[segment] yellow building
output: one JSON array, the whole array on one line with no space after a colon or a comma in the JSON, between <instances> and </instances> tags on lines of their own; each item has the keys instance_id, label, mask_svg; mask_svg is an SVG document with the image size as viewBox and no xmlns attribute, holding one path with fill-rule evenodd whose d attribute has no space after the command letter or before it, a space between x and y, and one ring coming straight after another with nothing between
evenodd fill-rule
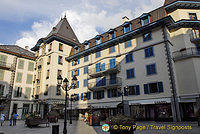
<instances>
[{"instance_id":1,"label":"yellow building","mask_svg":"<svg viewBox=\"0 0 200 134\"><path fill-rule=\"evenodd\" d=\"M85 113L88 109L99 110L104 116L115 115L121 111L118 107L122 101L123 94L125 113L130 115L135 118L149 120L161 120L168 119L180 120L195 119L195 112L199 109L200 81L200 72L199 68L200 62L200 45L199 30L200 22L198 18L200 18L200 0L165 0L164 5L148 13L143 13L140 17L130 20L126 17L123 17L123 24L80 44L77 38L65 17L55 26L47 37L41 38L32 50L36 52L36 56L35 93L39 101L37 110L44 115L48 110L59 109L61 113L63 110L62 103L64 99L64 92L61 88L57 86L57 76L61 74L63 78L68 78L71 84L72 77L76 74L78 81L69 92L69 96L76 94L76 100L72 105L72 109L81 113Z\"/></svg>"},{"instance_id":2,"label":"yellow building","mask_svg":"<svg viewBox=\"0 0 200 134\"><path fill-rule=\"evenodd\" d=\"M24 49L15 45L0 45L0 98L1 112L5 112L6 117L7 116L12 114L12 113L18 112L20 118L24 118L26 114L32 111L33 111L33 103L32 99L33 87L32 79L33 79L35 60L35 54L29 51L27 46L26 49Z\"/></svg>"}]
</instances>

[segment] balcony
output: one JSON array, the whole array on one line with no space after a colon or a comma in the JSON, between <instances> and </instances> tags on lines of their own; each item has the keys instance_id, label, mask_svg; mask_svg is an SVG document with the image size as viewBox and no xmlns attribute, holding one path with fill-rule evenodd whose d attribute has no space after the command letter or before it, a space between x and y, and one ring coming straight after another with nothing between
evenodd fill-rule
<instances>
[{"instance_id":1,"label":"balcony","mask_svg":"<svg viewBox=\"0 0 200 134\"><path fill-rule=\"evenodd\" d=\"M0 69L7 70L15 70L15 68L13 64L2 61L0 61Z\"/></svg>"},{"instance_id":2,"label":"balcony","mask_svg":"<svg viewBox=\"0 0 200 134\"><path fill-rule=\"evenodd\" d=\"M117 62L116 61L115 65L110 64L110 63L105 65L105 67L102 67L101 65L101 67L97 69L98 68L93 68L88 70L88 75L92 78L94 78L104 76L109 73L115 73L120 72L121 68L121 65Z\"/></svg>"},{"instance_id":3,"label":"balcony","mask_svg":"<svg viewBox=\"0 0 200 134\"><path fill-rule=\"evenodd\" d=\"M120 78L117 78L113 79L106 79L108 80L104 79L103 79L98 82L94 82L88 83L88 89L92 91L98 91L103 89L112 88L116 88L121 86L122 84L122 79Z\"/></svg>"},{"instance_id":4,"label":"balcony","mask_svg":"<svg viewBox=\"0 0 200 134\"><path fill-rule=\"evenodd\" d=\"M195 47L191 48L188 48L182 49L179 51L173 52L172 54L174 62L175 61L188 58L195 57L200 57L200 47L198 48L199 47Z\"/></svg>"},{"instance_id":5,"label":"balcony","mask_svg":"<svg viewBox=\"0 0 200 134\"><path fill-rule=\"evenodd\" d=\"M190 34L190 41L195 44L200 44L200 30L192 30Z\"/></svg>"}]
</instances>

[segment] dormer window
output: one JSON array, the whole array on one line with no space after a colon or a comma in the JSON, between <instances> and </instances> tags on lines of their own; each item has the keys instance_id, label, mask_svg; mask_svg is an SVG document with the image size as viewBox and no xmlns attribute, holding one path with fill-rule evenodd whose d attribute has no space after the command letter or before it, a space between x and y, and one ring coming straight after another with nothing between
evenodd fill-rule
<instances>
[{"instance_id":1,"label":"dormer window","mask_svg":"<svg viewBox=\"0 0 200 134\"><path fill-rule=\"evenodd\" d=\"M140 16L141 24L143 26L144 26L150 23L150 14L145 13Z\"/></svg>"},{"instance_id":2,"label":"dormer window","mask_svg":"<svg viewBox=\"0 0 200 134\"><path fill-rule=\"evenodd\" d=\"M96 41L96 45L100 44L101 42L101 37L102 36L98 35L95 37Z\"/></svg>"},{"instance_id":3,"label":"dormer window","mask_svg":"<svg viewBox=\"0 0 200 134\"><path fill-rule=\"evenodd\" d=\"M129 22L125 22L123 25L124 28L123 29L124 33L130 32L131 30L131 23Z\"/></svg>"},{"instance_id":4,"label":"dormer window","mask_svg":"<svg viewBox=\"0 0 200 134\"><path fill-rule=\"evenodd\" d=\"M115 37L115 30L113 29L111 29L107 32L109 36L109 39L114 39Z\"/></svg>"},{"instance_id":5,"label":"dormer window","mask_svg":"<svg viewBox=\"0 0 200 134\"><path fill-rule=\"evenodd\" d=\"M75 54L79 52L79 50L78 46L75 46L74 48L74 52Z\"/></svg>"},{"instance_id":6,"label":"dormer window","mask_svg":"<svg viewBox=\"0 0 200 134\"><path fill-rule=\"evenodd\" d=\"M89 48L89 43L90 42L86 41L83 43L86 50L87 49Z\"/></svg>"}]
</instances>

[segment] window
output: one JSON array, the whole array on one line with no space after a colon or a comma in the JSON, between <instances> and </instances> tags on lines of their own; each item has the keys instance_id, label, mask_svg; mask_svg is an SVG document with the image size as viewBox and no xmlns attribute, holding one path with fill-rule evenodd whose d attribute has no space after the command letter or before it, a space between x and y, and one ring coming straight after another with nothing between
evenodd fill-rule
<instances>
[{"instance_id":1,"label":"window","mask_svg":"<svg viewBox=\"0 0 200 134\"><path fill-rule=\"evenodd\" d=\"M24 67L24 60L19 60L18 67L18 69L23 69Z\"/></svg>"},{"instance_id":2,"label":"window","mask_svg":"<svg viewBox=\"0 0 200 134\"><path fill-rule=\"evenodd\" d=\"M79 88L79 81L77 81L77 82L74 86L71 82L71 86L73 87L73 89Z\"/></svg>"},{"instance_id":3,"label":"window","mask_svg":"<svg viewBox=\"0 0 200 134\"><path fill-rule=\"evenodd\" d=\"M110 64L110 69L117 67L116 66L116 59L111 59L109 60Z\"/></svg>"},{"instance_id":4,"label":"window","mask_svg":"<svg viewBox=\"0 0 200 134\"><path fill-rule=\"evenodd\" d=\"M133 46L132 45L132 44L131 40L124 42L125 49L126 48Z\"/></svg>"},{"instance_id":5,"label":"window","mask_svg":"<svg viewBox=\"0 0 200 134\"><path fill-rule=\"evenodd\" d=\"M42 55L45 55L45 49L47 48L43 47L42 50Z\"/></svg>"},{"instance_id":6,"label":"window","mask_svg":"<svg viewBox=\"0 0 200 134\"><path fill-rule=\"evenodd\" d=\"M48 60L47 65L49 65L51 61L51 56L48 56Z\"/></svg>"},{"instance_id":7,"label":"window","mask_svg":"<svg viewBox=\"0 0 200 134\"><path fill-rule=\"evenodd\" d=\"M140 90L139 85L135 85L133 86L129 86L129 93L127 94L132 95L140 95Z\"/></svg>"},{"instance_id":8,"label":"window","mask_svg":"<svg viewBox=\"0 0 200 134\"><path fill-rule=\"evenodd\" d=\"M81 100L90 100L91 98L91 92L86 92L88 93L81 93Z\"/></svg>"},{"instance_id":9,"label":"window","mask_svg":"<svg viewBox=\"0 0 200 134\"><path fill-rule=\"evenodd\" d=\"M89 48L89 43L88 43L84 45L86 50L87 49Z\"/></svg>"},{"instance_id":10,"label":"window","mask_svg":"<svg viewBox=\"0 0 200 134\"><path fill-rule=\"evenodd\" d=\"M0 65L5 66L7 61L7 56L3 55L0 55Z\"/></svg>"},{"instance_id":11,"label":"window","mask_svg":"<svg viewBox=\"0 0 200 134\"><path fill-rule=\"evenodd\" d=\"M115 52L115 46L111 46L110 48L109 46L109 53L111 53Z\"/></svg>"},{"instance_id":12,"label":"window","mask_svg":"<svg viewBox=\"0 0 200 134\"><path fill-rule=\"evenodd\" d=\"M0 69L0 80L3 80L4 78L4 70Z\"/></svg>"},{"instance_id":13,"label":"window","mask_svg":"<svg viewBox=\"0 0 200 134\"><path fill-rule=\"evenodd\" d=\"M84 79L84 87L87 87L88 85L88 79Z\"/></svg>"},{"instance_id":14,"label":"window","mask_svg":"<svg viewBox=\"0 0 200 134\"><path fill-rule=\"evenodd\" d=\"M99 51L95 53L95 57L97 58L101 57L101 51Z\"/></svg>"},{"instance_id":15,"label":"window","mask_svg":"<svg viewBox=\"0 0 200 134\"><path fill-rule=\"evenodd\" d=\"M147 48L143 51L145 51L145 58L151 57L154 56L154 52L153 47L148 47L150 48Z\"/></svg>"},{"instance_id":16,"label":"window","mask_svg":"<svg viewBox=\"0 0 200 134\"><path fill-rule=\"evenodd\" d=\"M97 38L99 39L96 39L96 43L97 45L101 43L101 38Z\"/></svg>"},{"instance_id":17,"label":"window","mask_svg":"<svg viewBox=\"0 0 200 134\"><path fill-rule=\"evenodd\" d=\"M0 85L0 97L4 95L4 91L5 85L1 84Z\"/></svg>"},{"instance_id":18,"label":"window","mask_svg":"<svg viewBox=\"0 0 200 134\"><path fill-rule=\"evenodd\" d=\"M98 77L97 79L96 77L96 87L102 86L106 86L106 77L100 78L102 77Z\"/></svg>"},{"instance_id":19,"label":"window","mask_svg":"<svg viewBox=\"0 0 200 134\"><path fill-rule=\"evenodd\" d=\"M109 39L114 39L115 37L115 32L114 31L109 34Z\"/></svg>"},{"instance_id":20,"label":"window","mask_svg":"<svg viewBox=\"0 0 200 134\"><path fill-rule=\"evenodd\" d=\"M74 48L74 52L75 54L79 52L79 50L78 46L75 46Z\"/></svg>"},{"instance_id":21,"label":"window","mask_svg":"<svg viewBox=\"0 0 200 134\"><path fill-rule=\"evenodd\" d=\"M33 75L29 74L27 76L26 84L32 84L33 79Z\"/></svg>"},{"instance_id":22,"label":"window","mask_svg":"<svg viewBox=\"0 0 200 134\"><path fill-rule=\"evenodd\" d=\"M80 71L78 70L80 69L76 69L75 71L75 75L78 76L79 76Z\"/></svg>"},{"instance_id":23,"label":"window","mask_svg":"<svg viewBox=\"0 0 200 134\"><path fill-rule=\"evenodd\" d=\"M97 63L96 66L96 72L104 71L105 69L105 63L100 64L102 63Z\"/></svg>"},{"instance_id":24,"label":"window","mask_svg":"<svg viewBox=\"0 0 200 134\"><path fill-rule=\"evenodd\" d=\"M104 90L100 91L97 91L93 92L93 99L103 99L104 97Z\"/></svg>"},{"instance_id":25,"label":"window","mask_svg":"<svg viewBox=\"0 0 200 134\"><path fill-rule=\"evenodd\" d=\"M48 85L47 83L44 94L46 97L48 94L48 87L49 89Z\"/></svg>"},{"instance_id":26,"label":"window","mask_svg":"<svg viewBox=\"0 0 200 134\"><path fill-rule=\"evenodd\" d=\"M22 82L22 73L17 73L16 82Z\"/></svg>"},{"instance_id":27,"label":"window","mask_svg":"<svg viewBox=\"0 0 200 134\"><path fill-rule=\"evenodd\" d=\"M108 89L107 92L107 97L110 98L114 97L118 97L118 93L117 89Z\"/></svg>"},{"instance_id":28,"label":"window","mask_svg":"<svg viewBox=\"0 0 200 134\"><path fill-rule=\"evenodd\" d=\"M84 62L87 62L89 60L89 56L88 55L84 57Z\"/></svg>"},{"instance_id":29,"label":"window","mask_svg":"<svg viewBox=\"0 0 200 134\"><path fill-rule=\"evenodd\" d=\"M46 79L49 79L50 71L51 70L47 70L47 74Z\"/></svg>"},{"instance_id":30,"label":"window","mask_svg":"<svg viewBox=\"0 0 200 134\"><path fill-rule=\"evenodd\" d=\"M48 51L50 52L52 49L52 42L51 44L50 42Z\"/></svg>"},{"instance_id":31,"label":"window","mask_svg":"<svg viewBox=\"0 0 200 134\"><path fill-rule=\"evenodd\" d=\"M127 70L126 71L127 79L134 78L135 76L134 72L134 68L131 69Z\"/></svg>"},{"instance_id":32,"label":"window","mask_svg":"<svg viewBox=\"0 0 200 134\"><path fill-rule=\"evenodd\" d=\"M28 67L28 71L33 71L34 69L34 63L33 62L29 62Z\"/></svg>"},{"instance_id":33,"label":"window","mask_svg":"<svg viewBox=\"0 0 200 134\"><path fill-rule=\"evenodd\" d=\"M189 13L189 16L190 20L197 20L197 16L196 13Z\"/></svg>"},{"instance_id":34,"label":"window","mask_svg":"<svg viewBox=\"0 0 200 134\"><path fill-rule=\"evenodd\" d=\"M18 87L16 86L15 88L14 97L21 97L22 95L22 87Z\"/></svg>"},{"instance_id":35,"label":"window","mask_svg":"<svg viewBox=\"0 0 200 134\"><path fill-rule=\"evenodd\" d=\"M149 64L151 65L147 65L146 68L147 75L151 75L156 74L156 64Z\"/></svg>"},{"instance_id":36,"label":"window","mask_svg":"<svg viewBox=\"0 0 200 134\"><path fill-rule=\"evenodd\" d=\"M30 87L26 87L25 89L25 93L24 98L30 99L31 95L31 88Z\"/></svg>"},{"instance_id":37,"label":"window","mask_svg":"<svg viewBox=\"0 0 200 134\"><path fill-rule=\"evenodd\" d=\"M134 62L133 61L133 53L130 53L126 55L126 63Z\"/></svg>"},{"instance_id":38,"label":"window","mask_svg":"<svg viewBox=\"0 0 200 134\"><path fill-rule=\"evenodd\" d=\"M159 93L164 92L163 86L163 82L156 82L154 83L144 84L144 92L145 94L154 93Z\"/></svg>"},{"instance_id":39,"label":"window","mask_svg":"<svg viewBox=\"0 0 200 134\"><path fill-rule=\"evenodd\" d=\"M141 19L141 23L143 27L144 26L150 23L150 19L149 16L145 16L145 17Z\"/></svg>"},{"instance_id":40,"label":"window","mask_svg":"<svg viewBox=\"0 0 200 134\"><path fill-rule=\"evenodd\" d=\"M84 67L84 74L87 74L88 72L88 66Z\"/></svg>"},{"instance_id":41,"label":"window","mask_svg":"<svg viewBox=\"0 0 200 134\"><path fill-rule=\"evenodd\" d=\"M63 58L64 57L60 56L58 58L58 64L62 65L63 63Z\"/></svg>"},{"instance_id":42,"label":"window","mask_svg":"<svg viewBox=\"0 0 200 134\"><path fill-rule=\"evenodd\" d=\"M124 33L130 32L131 30L131 24L126 24L124 27Z\"/></svg>"},{"instance_id":43,"label":"window","mask_svg":"<svg viewBox=\"0 0 200 134\"><path fill-rule=\"evenodd\" d=\"M62 70L58 70L57 75L57 76L62 75Z\"/></svg>"},{"instance_id":44,"label":"window","mask_svg":"<svg viewBox=\"0 0 200 134\"><path fill-rule=\"evenodd\" d=\"M61 86L59 85L57 85L56 91L56 95L59 96L61 95Z\"/></svg>"},{"instance_id":45,"label":"window","mask_svg":"<svg viewBox=\"0 0 200 134\"><path fill-rule=\"evenodd\" d=\"M61 43L59 43L59 51L63 51L63 44Z\"/></svg>"},{"instance_id":46,"label":"window","mask_svg":"<svg viewBox=\"0 0 200 134\"><path fill-rule=\"evenodd\" d=\"M143 35L143 42L148 41L152 39L151 32L144 34Z\"/></svg>"}]
</instances>

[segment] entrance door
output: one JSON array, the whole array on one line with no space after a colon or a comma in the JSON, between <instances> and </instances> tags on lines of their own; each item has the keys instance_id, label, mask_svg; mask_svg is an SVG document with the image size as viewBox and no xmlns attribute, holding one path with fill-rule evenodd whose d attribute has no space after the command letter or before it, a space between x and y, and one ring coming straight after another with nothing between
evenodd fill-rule
<instances>
[{"instance_id":1,"label":"entrance door","mask_svg":"<svg viewBox=\"0 0 200 134\"><path fill-rule=\"evenodd\" d=\"M19 104L13 104L13 113L17 113L18 105Z\"/></svg>"},{"instance_id":2,"label":"entrance door","mask_svg":"<svg viewBox=\"0 0 200 134\"><path fill-rule=\"evenodd\" d=\"M27 113L28 115L29 111L29 104L23 104L22 113L21 118L24 119L25 119Z\"/></svg>"}]
</instances>

